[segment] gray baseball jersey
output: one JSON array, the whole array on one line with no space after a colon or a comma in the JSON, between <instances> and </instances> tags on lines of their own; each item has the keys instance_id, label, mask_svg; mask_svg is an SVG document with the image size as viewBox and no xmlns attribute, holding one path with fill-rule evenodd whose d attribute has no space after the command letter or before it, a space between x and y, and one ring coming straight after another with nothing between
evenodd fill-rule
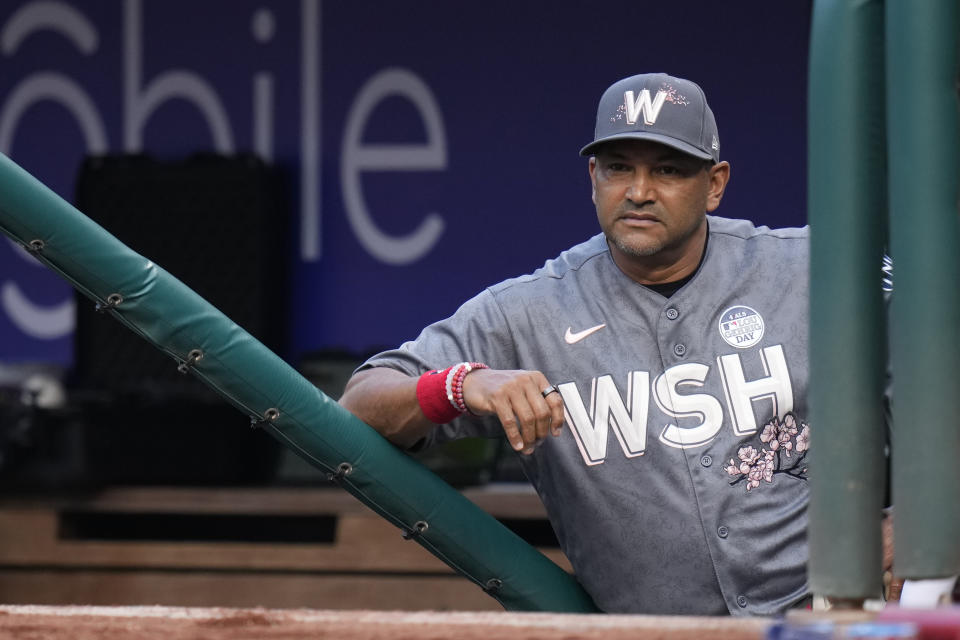
<instances>
[{"instance_id":1,"label":"gray baseball jersey","mask_svg":"<svg viewBox=\"0 0 960 640\"><path fill-rule=\"evenodd\" d=\"M389 366L413 375L467 360L481 361L496 369L538 369L560 388L567 418L560 438L548 438L532 455L522 457L524 469L545 505L556 534L580 581L604 611L670 614L777 614L806 596L806 521L809 427L806 423L808 362L808 229L772 230L743 221L710 216L707 250L696 275L668 299L630 279L615 266L602 234L568 250L533 273L494 285L464 304L452 317L427 327L416 340L371 358L364 366ZM498 420L463 417L434 430L429 439L439 441L467 435L503 436Z\"/></svg>"}]
</instances>

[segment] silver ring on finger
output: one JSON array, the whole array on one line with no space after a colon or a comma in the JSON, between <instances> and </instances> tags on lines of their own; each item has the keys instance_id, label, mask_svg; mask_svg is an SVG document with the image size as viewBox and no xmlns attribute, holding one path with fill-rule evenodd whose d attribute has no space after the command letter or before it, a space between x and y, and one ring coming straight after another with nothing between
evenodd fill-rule
<instances>
[{"instance_id":1,"label":"silver ring on finger","mask_svg":"<svg viewBox=\"0 0 960 640\"><path fill-rule=\"evenodd\" d=\"M557 385L550 385L550 386L546 388L541 391L541 395L545 398L552 393L557 392L558 390L556 386Z\"/></svg>"}]
</instances>

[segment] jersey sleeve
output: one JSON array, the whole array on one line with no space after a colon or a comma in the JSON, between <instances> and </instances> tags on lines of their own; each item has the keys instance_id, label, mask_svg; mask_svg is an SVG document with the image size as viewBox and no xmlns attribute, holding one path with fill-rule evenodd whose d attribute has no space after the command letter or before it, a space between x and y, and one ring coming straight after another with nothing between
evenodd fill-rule
<instances>
[{"instance_id":1,"label":"jersey sleeve","mask_svg":"<svg viewBox=\"0 0 960 640\"><path fill-rule=\"evenodd\" d=\"M446 368L454 364L467 361L481 362L495 369L518 369L513 337L503 312L490 290L486 290L465 303L450 317L426 327L415 340L406 342L398 348L377 354L360 366L357 371L378 367L390 367L411 376L419 376L429 370ZM491 437L503 436L502 428L495 416L482 418L464 416L433 430L425 441L416 444L417 449L454 439L468 436Z\"/></svg>"}]
</instances>

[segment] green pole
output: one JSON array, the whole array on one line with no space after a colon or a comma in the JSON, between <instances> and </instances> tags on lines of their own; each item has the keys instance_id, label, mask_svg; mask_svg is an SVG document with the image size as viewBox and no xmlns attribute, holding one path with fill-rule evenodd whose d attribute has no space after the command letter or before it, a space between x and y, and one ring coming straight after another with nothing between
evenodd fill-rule
<instances>
[{"instance_id":1,"label":"green pole","mask_svg":"<svg viewBox=\"0 0 960 640\"><path fill-rule=\"evenodd\" d=\"M883 34L883 6L882 1L815 0L813 11L809 75L808 219L811 225L810 374L811 435L812 441L809 578L813 593L840 598L859 599L877 596L881 588L881 544L880 521L885 481L883 458L884 432L882 397L885 350L885 331L881 279L881 265L885 235L885 198Z\"/></svg>"},{"instance_id":2,"label":"green pole","mask_svg":"<svg viewBox=\"0 0 960 640\"><path fill-rule=\"evenodd\" d=\"M957 181L960 174L957 89L957 54L960 9L956 0L889 0L887 4L887 85L892 256L894 260L891 347L893 370L893 489L896 573L907 578L936 578L960 573L960 367L960 226L957 208Z\"/></svg>"}]
</instances>

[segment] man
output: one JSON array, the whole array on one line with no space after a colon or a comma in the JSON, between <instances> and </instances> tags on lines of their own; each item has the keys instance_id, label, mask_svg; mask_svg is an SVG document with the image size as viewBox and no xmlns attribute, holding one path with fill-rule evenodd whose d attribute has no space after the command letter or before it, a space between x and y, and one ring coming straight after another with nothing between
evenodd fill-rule
<instances>
[{"instance_id":1,"label":"man","mask_svg":"<svg viewBox=\"0 0 960 640\"><path fill-rule=\"evenodd\" d=\"M808 241L806 229L771 230L743 221L707 216L719 206L730 175L729 164L720 160L716 122L701 90L695 83L663 74L643 74L619 81L602 94L593 141L580 151L589 158L592 195L602 233L562 253L534 273L497 284L465 303L452 317L427 327L415 341L369 359L350 380L340 403L401 447L420 447L464 435L505 436L521 456L524 470L546 506L552 524L580 582L604 611L670 614L776 614L808 597L805 579L808 428L806 424Z\"/></svg>"}]
</instances>

